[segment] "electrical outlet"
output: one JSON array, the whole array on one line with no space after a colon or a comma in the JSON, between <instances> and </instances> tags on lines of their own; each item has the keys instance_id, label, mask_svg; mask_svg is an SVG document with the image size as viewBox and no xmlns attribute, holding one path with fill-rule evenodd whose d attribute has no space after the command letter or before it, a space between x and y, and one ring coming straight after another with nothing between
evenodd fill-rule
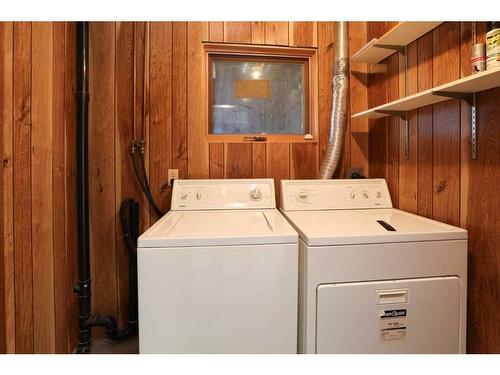
<instances>
[{"instance_id":1,"label":"electrical outlet","mask_svg":"<svg viewBox=\"0 0 500 375\"><path fill-rule=\"evenodd\" d=\"M346 174L345 178L350 179L351 179L353 174L355 173L359 173L359 175L363 175L363 168L361 167L352 167L346 169Z\"/></svg>"},{"instance_id":2,"label":"electrical outlet","mask_svg":"<svg viewBox=\"0 0 500 375\"><path fill-rule=\"evenodd\" d=\"M168 180L167 184L168 186L172 186L173 184L173 180L178 179L178 169L168 169Z\"/></svg>"}]
</instances>

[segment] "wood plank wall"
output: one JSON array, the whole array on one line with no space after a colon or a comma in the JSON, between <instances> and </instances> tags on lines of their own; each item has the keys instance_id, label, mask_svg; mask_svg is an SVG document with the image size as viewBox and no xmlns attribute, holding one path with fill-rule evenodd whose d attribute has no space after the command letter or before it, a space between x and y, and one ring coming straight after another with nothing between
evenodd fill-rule
<instances>
[{"instance_id":1,"label":"wood plank wall","mask_svg":"<svg viewBox=\"0 0 500 375\"><path fill-rule=\"evenodd\" d=\"M71 350L76 333L74 299L72 288L76 278L76 249L75 214L76 210L75 151L74 84L75 28L73 23L27 22L17 23L1 22L0 28L0 111L2 120L0 146L2 156L0 230L1 299L0 311L0 351L11 353L65 353Z\"/></svg>"},{"instance_id":2,"label":"wood plank wall","mask_svg":"<svg viewBox=\"0 0 500 375\"><path fill-rule=\"evenodd\" d=\"M402 209L468 229L469 240L468 353L500 353L500 292L500 237L497 229L500 218L500 199L495 186L500 182L500 116L500 89L496 88L477 95L478 113L478 157L472 161L470 151L470 111L467 104L458 100L452 100L409 112L409 159L403 159L403 131L401 122L394 118L370 121L369 148L370 177L383 177L387 179L394 204ZM406 94L412 94L470 74L471 22L446 22L408 46L408 64ZM368 81L368 102L370 108L405 95L404 76L401 61L395 53L385 61L387 73L370 73ZM376 38L395 25L391 22L368 22L368 39ZM477 23L477 40L485 42L485 23Z\"/></svg>"},{"instance_id":3,"label":"wood plank wall","mask_svg":"<svg viewBox=\"0 0 500 375\"><path fill-rule=\"evenodd\" d=\"M92 296L92 312L117 316L121 325L126 323L128 268L117 212L122 201L130 197L141 202L141 231L158 219L140 191L133 175L129 153L131 141L145 139L146 164L153 193L163 209L168 210L171 190L167 185L167 169L178 168L180 178L215 178L274 177L277 184L281 178L315 178L327 145L334 46L334 24L330 22L98 22L90 24L90 148L89 157L90 189ZM0 299L6 303L0 306L0 353L68 352L75 348L77 330L77 301L71 292L77 277L76 205L75 70L75 23L7 23L0 23L0 108L2 119L0 150L2 157L0 200ZM203 110L202 41L284 45L318 48L319 138L313 142L286 142L264 143L222 142L208 143L205 137L205 116ZM349 123L341 170L336 174L342 177L350 164L368 169L367 121ZM367 107L366 68L360 64L353 73L351 85L351 112ZM351 54L366 42L366 23L351 23ZM101 329L94 329L94 337L103 336Z\"/></svg>"}]
</instances>

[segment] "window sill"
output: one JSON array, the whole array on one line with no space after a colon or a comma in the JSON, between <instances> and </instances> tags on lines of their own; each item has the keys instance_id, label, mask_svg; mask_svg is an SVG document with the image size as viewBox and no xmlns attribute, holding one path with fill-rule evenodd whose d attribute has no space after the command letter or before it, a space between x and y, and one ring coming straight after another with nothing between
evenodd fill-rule
<instances>
[{"instance_id":1,"label":"window sill","mask_svg":"<svg viewBox=\"0 0 500 375\"><path fill-rule=\"evenodd\" d=\"M313 137L312 139L305 139L303 135L285 135L287 134L280 135L272 134L274 135L248 134L235 135L225 134L218 135L214 134L207 135L208 142L213 143L219 142L223 143L227 142L232 143L237 143L241 142L248 143L259 143L282 142L296 142L313 143L317 142L317 137ZM245 139L248 137L264 137L267 139L260 141L259 140Z\"/></svg>"}]
</instances>

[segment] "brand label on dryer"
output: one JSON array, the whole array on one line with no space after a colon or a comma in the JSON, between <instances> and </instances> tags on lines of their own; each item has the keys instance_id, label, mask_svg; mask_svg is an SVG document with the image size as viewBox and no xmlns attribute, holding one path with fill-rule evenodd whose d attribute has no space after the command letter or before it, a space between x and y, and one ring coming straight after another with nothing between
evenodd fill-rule
<instances>
[{"instance_id":1,"label":"brand label on dryer","mask_svg":"<svg viewBox=\"0 0 500 375\"><path fill-rule=\"evenodd\" d=\"M403 341L406 339L407 325L406 319L407 319L407 309L395 309L393 310L383 310L380 315L380 338L382 342L386 342Z\"/></svg>"}]
</instances>

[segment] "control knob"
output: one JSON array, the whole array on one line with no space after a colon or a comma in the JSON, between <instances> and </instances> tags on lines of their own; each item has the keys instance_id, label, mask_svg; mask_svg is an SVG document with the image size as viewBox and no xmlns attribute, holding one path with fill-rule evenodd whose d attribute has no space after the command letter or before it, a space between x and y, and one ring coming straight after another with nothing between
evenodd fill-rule
<instances>
[{"instance_id":1,"label":"control knob","mask_svg":"<svg viewBox=\"0 0 500 375\"><path fill-rule=\"evenodd\" d=\"M302 190L300 191L299 191L298 195L298 199L302 201L306 201L308 197L307 191L303 190Z\"/></svg>"},{"instance_id":2,"label":"control knob","mask_svg":"<svg viewBox=\"0 0 500 375\"><path fill-rule=\"evenodd\" d=\"M250 194L250 198L255 201L260 200L262 197L262 193L259 189L255 188L256 189L251 190Z\"/></svg>"}]
</instances>

